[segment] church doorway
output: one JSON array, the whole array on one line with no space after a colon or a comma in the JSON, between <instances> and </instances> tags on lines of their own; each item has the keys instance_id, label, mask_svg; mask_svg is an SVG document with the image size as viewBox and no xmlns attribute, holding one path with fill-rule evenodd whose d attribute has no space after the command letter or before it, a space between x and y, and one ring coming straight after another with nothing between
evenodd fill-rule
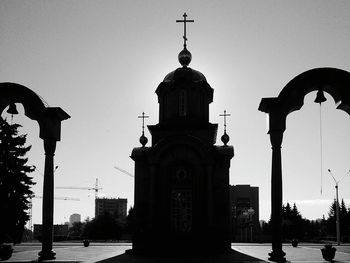
<instances>
[{"instance_id":1,"label":"church doorway","mask_svg":"<svg viewBox=\"0 0 350 263\"><path fill-rule=\"evenodd\" d=\"M193 212L193 208L192 175L191 171L187 166L179 165L174 168L171 177L172 184L171 185L171 227L172 231L176 234L183 234L190 233L192 229Z\"/></svg>"}]
</instances>

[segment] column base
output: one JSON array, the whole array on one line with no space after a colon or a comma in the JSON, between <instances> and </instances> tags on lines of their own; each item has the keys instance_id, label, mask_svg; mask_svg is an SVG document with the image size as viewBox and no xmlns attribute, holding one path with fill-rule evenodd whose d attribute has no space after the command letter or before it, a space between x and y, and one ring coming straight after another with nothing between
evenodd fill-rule
<instances>
[{"instance_id":1,"label":"column base","mask_svg":"<svg viewBox=\"0 0 350 263\"><path fill-rule=\"evenodd\" d=\"M43 251L41 251L38 253L39 257L39 261L44 260L51 260L57 258L55 257L56 253L52 250L46 251L41 250Z\"/></svg>"},{"instance_id":2,"label":"column base","mask_svg":"<svg viewBox=\"0 0 350 263\"><path fill-rule=\"evenodd\" d=\"M286 258L284 256L287 254L282 250L278 251L273 251L268 254L269 256L268 260L280 263L282 263L286 262Z\"/></svg>"}]
</instances>

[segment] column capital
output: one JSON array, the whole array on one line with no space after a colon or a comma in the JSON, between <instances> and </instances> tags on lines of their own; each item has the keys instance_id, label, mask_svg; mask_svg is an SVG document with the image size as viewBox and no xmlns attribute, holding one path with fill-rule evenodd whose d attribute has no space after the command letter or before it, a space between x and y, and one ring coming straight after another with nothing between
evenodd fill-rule
<instances>
[{"instance_id":1,"label":"column capital","mask_svg":"<svg viewBox=\"0 0 350 263\"><path fill-rule=\"evenodd\" d=\"M44 139L44 147L45 155L50 155L54 156L56 148L56 140L50 139Z\"/></svg>"},{"instance_id":2,"label":"column capital","mask_svg":"<svg viewBox=\"0 0 350 263\"><path fill-rule=\"evenodd\" d=\"M272 145L272 149L280 149L282 144L283 138L283 130L273 130L269 132L271 145Z\"/></svg>"}]
</instances>

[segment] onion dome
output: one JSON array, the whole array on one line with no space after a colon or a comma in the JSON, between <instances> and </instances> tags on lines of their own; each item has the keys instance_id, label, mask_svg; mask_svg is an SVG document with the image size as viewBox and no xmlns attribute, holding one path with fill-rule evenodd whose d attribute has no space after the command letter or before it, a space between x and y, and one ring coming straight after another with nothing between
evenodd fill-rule
<instances>
[{"instance_id":1,"label":"onion dome","mask_svg":"<svg viewBox=\"0 0 350 263\"><path fill-rule=\"evenodd\" d=\"M193 82L207 82L207 81L204 75L200 72L191 68L187 67L181 67L183 68L179 68L167 74L164 79L163 82L172 82L181 79L189 80Z\"/></svg>"},{"instance_id":2,"label":"onion dome","mask_svg":"<svg viewBox=\"0 0 350 263\"><path fill-rule=\"evenodd\" d=\"M143 134L145 133L143 133L139 140L140 144L141 142L142 147L145 147L146 143L147 145L148 140L146 136Z\"/></svg>"},{"instance_id":3,"label":"onion dome","mask_svg":"<svg viewBox=\"0 0 350 263\"><path fill-rule=\"evenodd\" d=\"M192 59L192 56L190 52L188 51L186 47L184 47L184 49L179 53L178 58L178 59L180 63L183 67L187 67L190 63Z\"/></svg>"},{"instance_id":4,"label":"onion dome","mask_svg":"<svg viewBox=\"0 0 350 263\"><path fill-rule=\"evenodd\" d=\"M226 130L222 136L221 137L221 141L225 144L223 145L227 146L227 142L228 143L230 139L229 135L227 135Z\"/></svg>"},{"instance_id":5,"label":"onion dome","mask_svg":"<svg viewBox=\"0 0 350 263\"><path fill-rule=\"evenodd\" d=\"M204 75L200 72L189 67L188 66L191 60L191 55L185 46L179 55L179 62L183 65L180 67L167 74L164 79L159 85L156 91L158 96L159 108L160 123L167 122L173 122L178 123L178 121L192 123L196 122L207 123L209 122L209 105L213 100L213 90L208 83Z\"/></svg>"}]
</instances>

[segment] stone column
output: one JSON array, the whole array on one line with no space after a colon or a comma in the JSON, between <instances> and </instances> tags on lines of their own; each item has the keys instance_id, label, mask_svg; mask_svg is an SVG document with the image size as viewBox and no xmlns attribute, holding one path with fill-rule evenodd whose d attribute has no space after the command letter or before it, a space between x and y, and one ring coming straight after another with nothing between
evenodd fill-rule
<instances>
[{"instance_id":1,"label":"stone column","mask_svg":"<svg viewBox=\"0 0 350 263\"><path fill-rule=\"evenodd\" d=\"M269 132L272 149L272 159L271 182L271 213L272 235L272 251L269 255L269 260L277 262L286 262L285 253L282 249L282 175L281 152L281 147L283 136L283 130L273 130Z\"/></svg>"},{"instance_id":2,"label":"stone column","mask_svg":"<svg viewBox=\"0 0 350 263\"><path fill-rule=\"evenodd\" d=\"M42 222L42 249L39 253L39 260L46 260L55 259L56 253L52 250L53 240L53 224L54 202L54 155L56 147L56 141L52 139L44 139L45 161L44 177L43 194Z\"/></svg>"}]
</instances>

